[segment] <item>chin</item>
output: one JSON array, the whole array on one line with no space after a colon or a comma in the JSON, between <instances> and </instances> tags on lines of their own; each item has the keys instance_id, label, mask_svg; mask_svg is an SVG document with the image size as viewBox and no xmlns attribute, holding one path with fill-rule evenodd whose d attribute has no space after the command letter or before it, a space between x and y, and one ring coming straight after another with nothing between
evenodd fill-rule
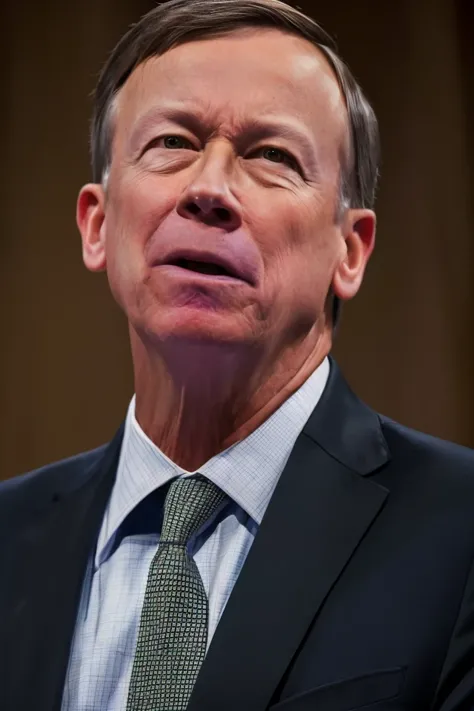
<instances>
[{"instance_id":1,"label":"chin","mask_svg":"<svg viewBox=\"0 0 474 711\"><path fill-rule=\"evenodd\" d=\"M178 342L207 345L242 345L252 340L252 334L248 322L244 323L241 314L220 313L216 311L187 308L181 308L165 314L161 314L136 331L144 330L149 340L161 343L173 341Z\"/></svg>"}]
</instances>

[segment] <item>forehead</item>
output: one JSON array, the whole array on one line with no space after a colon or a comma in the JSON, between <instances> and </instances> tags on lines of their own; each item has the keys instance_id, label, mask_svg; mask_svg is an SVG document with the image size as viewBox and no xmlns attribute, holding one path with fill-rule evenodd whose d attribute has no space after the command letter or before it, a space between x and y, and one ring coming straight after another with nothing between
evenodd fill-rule
<instances>
[{"instance_id":1,"label":"forehead","mask_svg":"<svg viewBox=\"0 0 474 711\"><path fill-rule=\"evenodd\" d=\"M120 91L118 97L116 120L116 132L127 131L148 112L166 102L201 107L203 118L217 126L238 124L252 118L278 114L280 118L297 119L317 138L334 138L339 147L347 135L347 111L336 77L323 53L305 39L274 29L245 29L222 37L201 39L177 46L158 57L152 57L136 68Z\"/></svg>"}]
</instances>

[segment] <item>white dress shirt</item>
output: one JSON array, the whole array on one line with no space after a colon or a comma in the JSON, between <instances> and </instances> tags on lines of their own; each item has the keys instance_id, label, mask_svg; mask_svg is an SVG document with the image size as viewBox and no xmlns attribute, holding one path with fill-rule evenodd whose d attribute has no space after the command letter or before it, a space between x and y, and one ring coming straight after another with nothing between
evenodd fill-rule
<instances>
[{"instance_id":1,"label":"white dress shirt","mask_svg":"<svg viewBox=\"0 0 474 711\"><path fill-rule=\"evenodd\" d=\"M189 476L197 472L187 472L171 461L145 434L135 419L135 396L128 409L116 479L104 516L96 548L91 556L84 581L63 696L62 711L125 711L149 566L158 548L163 504L167 483L179 476ZM220 453L200 467L199 472L220 487L228 495L228 503L217 518L189 544L188 550L196 562L209 602L209 645L225 606L257 532L267 506L297 438L319 400L329 376L329 363L326 358L304 384L249 436Z\"/></svg>"}]
</instances>

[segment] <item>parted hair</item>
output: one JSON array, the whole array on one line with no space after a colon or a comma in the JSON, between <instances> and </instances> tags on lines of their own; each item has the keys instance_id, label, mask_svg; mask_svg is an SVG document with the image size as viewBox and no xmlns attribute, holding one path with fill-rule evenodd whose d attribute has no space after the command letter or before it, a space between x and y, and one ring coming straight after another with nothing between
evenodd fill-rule
<instances>
[{"instance_id":1,"label":"parted hair","mask_svg":"<svg viewBox=\"0 0 474 711\"><path fill-rule=\"evenodd\" d=\"M349 141L346 149L341 151L340 161L339 196L336 218L340 219L347 208L373 208L378 184L380 150L378 125L375 113L349 68L338 54L334 40L317 22L296 8L280 0L169 0L158 5L131 27L114 48L100 74L94 95L94 105L91 129L91 150L93 181L106 185L110 166L113 137L114 102L119 91L135 68L150 58L161 55L175 46L200 39L221 37L236 31L248 28L277 29L306 39L322 52L335 74L347 108ZM334 332L340 320L341 301L330 292L327 304L330 311Z\"/></svg>"},{"instance_id":2,"label":"parted hair","mask_svg":"<svg viewBox=\"0 0 474 711\"><path fill-rule=\"evenodd\" d=\"M170 0L159 5L150 11L131 27L114 48L101 72L94 94L94 105L91 129L91 151L93 178L98 183L105 181L110 165L113 134L113 109L115 97L134 69L151 57L161 55L172 48L184 43L204 38L220 37L245 28L274 28L302 37L310 42L322 52L334 71L346 104L349 121L349 148L341 157L340 187L342 208L372 208L374 204L379 171L379 136L377 120L374 111L348 67L339 56L333 39L311 18L292 6L278 0Z\"/></svg>"}]
</instances>

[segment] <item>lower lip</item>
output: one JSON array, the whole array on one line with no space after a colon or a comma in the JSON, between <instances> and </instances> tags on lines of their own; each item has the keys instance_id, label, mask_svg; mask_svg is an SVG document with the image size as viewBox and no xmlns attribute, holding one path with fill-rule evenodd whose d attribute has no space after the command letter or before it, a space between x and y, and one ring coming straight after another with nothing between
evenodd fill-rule
<instances>
[{"instance_id":1,"label":"lower lip","mask_svg":"<svg viewBox=\"0 0 474 711\"><path fill-rule=\"evenodd\" d=\"M160 270L164 270L164 272L174 277L195 282L204 282L208 284L213 282L221 284L229 284L238 285L247 284L241 279L227 275L207 274L198 272L174 265L160 265Z\"/></svg>"}]
</instances>

